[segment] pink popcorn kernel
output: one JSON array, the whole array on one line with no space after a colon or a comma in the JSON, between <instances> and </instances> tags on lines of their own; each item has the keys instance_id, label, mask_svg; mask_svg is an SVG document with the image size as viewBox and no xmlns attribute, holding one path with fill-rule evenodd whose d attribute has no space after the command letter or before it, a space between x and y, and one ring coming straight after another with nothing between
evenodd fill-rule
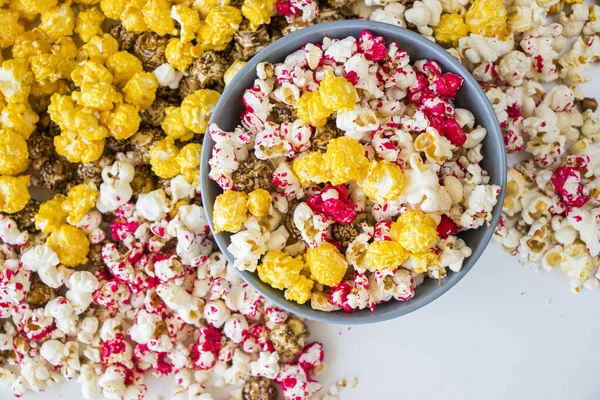
<instances>
[{"instance_id":1,"label":"pink popcorn kernel","mask_svg":"<svg viewBox=\"0 0 600 400\"><path fill-rule=\"evenodd\" d=\"M333 186L328 184L324 189L308 197L306 203L315 213L331 217L339 224L346 225L352 223L356 215L355 209L356 207L348 194L346 186L342 185Z\"/></svg>"},{"instance_id":2,"label":"pink popcorn kernel","mask_svg":"<svg viewBox=\"0 0 600 400\"><path fill-rule=\"evenodd\" d=\"M121 333L117 333L114 338L106 341L102 342L100 352L101 358L104 365L109 365L111 356L115 354L121 354L125 352L127 344L124 339L124 335Z\"/></svg>"},{"instance_id":3,"label":"pink popcorn kernel","mask_svg":"<svg viewBox=\"0 0 600 400\"><path fill-rule=\"evenodd\" d=\"M363 30L360 34L358 42L358 50L364 54L367 59L373 61L378 62L384 60L387 54L387 50L384 38L380 36L374 36L373 33L367 30Z\"/></svg>"},{"instance_id":4,"label":"pink popcorn kernel","mask_svg":"<svg viewBox=\"0 0 600 400\"><path fill-rule=\"evenodd\" d=\"M200 329L198 340L192 347L192 360L196 369L205 370L212 368L216 362L219 351L221 348L221 333L218 329L206 327ZM213 357L205 357L206 353L211 353Z\"/></svg>"},{"instance_id":5,"label":"pink popcorn kernel","mask_svg":"<svg viewBox=\"0 0 600 400\"><path fill-rule=\"evenodd\" d=\"M347 313L351 313L355 311L355 309L349 305L347 301L348 295L352 293L353 288L347 281L342 281L338 285L331 288L330 301L332 304L342 309Z\"/></svg>"},{"instance_id":6,"label":"pink popcorn kernel","mask_svg":"<svg viewBox=\"0 0 600 400\"><path fill-rule=\"evenodd\" d=\"M305 346L303 350L300 354L298 358L298 365L305 370L307 374L319 366L323 363L324 356L324 352L322 343L318 342L313 342Z\"/></svg>"},{"instance_id":7,"label":"pink popcorn kernel","mask_svg":"<svg viewBox=\"0 0 600 400\"><path fill-rule=\"evenodd\" d=\"M437 79L434 82L435 89L438 95L447 98L454 99L457 95L459 90L464 82L464 78L454 73L449 72L443 74Z\"/></svg>"},{"instance_id":8,"label":"pink popcorn kernel","mask_svg":"<svg viewBox=\"0 0 600 400\"><path fill-rule=\"evenodd\" d=\"M389 241L392 240L390 234L392 222L393 221L387 220L379 222L375 225L374 230L374 240L385 240Z\"/></svg>"},{"instance_id":9,"label":"pink popcorn kernel","mask_svg":"<svg viewBox=\"0 0 600 400\"><path fill-rule=\"evenodd\" d=\"M569 207L581 207L586 204L590 197L585 193L582 185L580 184L581 180L580 172L575 168L563 166L556 169L553 174L550 180L556 191L560 196L564 204Z\"/></svg>"},{"instance_id":10,"label":"pink popcorn kernel","mask_svg":"<svg viewBox=\"0 0 600 400\"><path fill-rule=\"evenodd\" d=\"M466 142L467 138L466 134L459 125L456 120L452 119L448 119L444 122L444 126L441 134L445 137L454 145L458 147L462 146Z\"/></svg>"},{"instance_id":11,"label":"pink popcorn kernel","mask_svg":"<svg viewBox=\"0 0 600 400\"><path fill-rule=\"evenodd\" d=\"M437 233L442 239L446 238L450 235L456 235L460 231L460 227L454 223L455 222L446 215L442 213L440 222L437 227Z\"/></svg>"},{"instance_id":12,"label":"pink popcorn kernel","mask_svg":"<svg viewBox=\"0 0 600 400\"><path fill-rule=\"evenodd\" d=\"M281 15L287 17L294 17L298 15L299 15L300 11L297 7L294 6L290 0L277 0L276 5L277 12Z\"/></svg>"}]
</instances>

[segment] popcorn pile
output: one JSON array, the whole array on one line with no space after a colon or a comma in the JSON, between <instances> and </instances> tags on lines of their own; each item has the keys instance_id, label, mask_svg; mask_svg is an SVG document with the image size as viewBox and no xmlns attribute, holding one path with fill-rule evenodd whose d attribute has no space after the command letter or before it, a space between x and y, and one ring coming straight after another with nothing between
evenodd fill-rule
<instances>
[{"instance_id":1,"label":"popcorn pile","mask_svg":"<svg viewBox=\"0 0 600 400\"><path fill-rule=\"evenodd\" d=\"M174 376L177 386L173 399L212 399L209 387L227 387L234 399L274 400L280 391L286 399L309 399L322 389L314 374L323 369L324 351L320 342L311 342L304 322L269 303L239 279L236 272L214 248L199 197L199 158L206 125L223 89L249 58L285 33L286 17L278 16L275 1L183 1L13 0L0 2L0 46L6 59L0 56L0 382L9 387L18 398L29 390L39 392L64 379L79 382L84 399L102 395L108 398L139 399L146 396L145 373Z\"/></svg>"},{"instance_id":2,"label":"popcorn pile","mask_svg":"<svg viewBox=\"0 0 600 400\"><path fill-rule=\"evenodd\" d=\"M442 280L449 270L459 271L472 250L456 234L490 222L500 187L490 184L488 173L478 164L483 158L481 150L486 129L478 125L469 110L454 107L453 102L464 80L454 73L444 73L436 61L420 60L411 65L408 53L368 31L363 31L359 38L325 39L320 44L307 44L278 64L262 63L257 67L258 78L242 97L245 108L239 126L232 132L225 132L214 124L208 125L208 134L216 143L212 151L210 176L224 191L215 201L213 215L215 231L233 233L228 250L235 256L234 267L257 273L262 281L285 292L285 298L324 311L374 309L377 304L393 300L405 301L414 297L414 289L427 277Z\"/></svg>"}]
</instances>

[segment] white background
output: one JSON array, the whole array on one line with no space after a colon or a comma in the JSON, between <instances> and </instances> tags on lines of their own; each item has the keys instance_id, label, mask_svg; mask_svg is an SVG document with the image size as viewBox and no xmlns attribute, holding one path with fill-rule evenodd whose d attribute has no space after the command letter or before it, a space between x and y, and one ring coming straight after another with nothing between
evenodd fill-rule
<instances>
[{"instance_id":1,"label":"white background","mask_svg":"<svg viewBox=\"0 0 600 400\"><path fill-rule=\"evenodd\" d=\"M600 292L586 292L576 295L571 293L568 279L559 271L537 272L506 253L493 241L470 273L445 295L424 308L398 319L373 325L351 327L311 323L312 340L324 342L326 353L326 368L318 377L325 385L324 391L337 380L358 378L358 386L342 389L338 397L342 400L600 400ZM79 384L70 382L51 387L43 394L28 393L22 398L28 400L81 399ZM160 395L169 400L173 385L173 377L147 379L151 395ZM589 84L583 87L586 95L600 97L600 85L594 89ZM0 388L0 400L12 398L8 388ZM600 67L594 67L593 75L600 79ZM215 395L215 400L224 400L230 397Z\"/></svg>"}]
</instances>

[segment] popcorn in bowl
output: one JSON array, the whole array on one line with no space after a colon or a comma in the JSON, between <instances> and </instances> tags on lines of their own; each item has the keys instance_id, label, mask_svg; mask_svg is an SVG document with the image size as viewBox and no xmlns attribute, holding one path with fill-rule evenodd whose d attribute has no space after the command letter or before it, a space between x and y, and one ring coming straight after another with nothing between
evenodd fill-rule
<instances>
[{"instance_id":1,"label":"popcorn in bowl","mask_svg":"<svg viewBox=\"0 0 600 400\"><path fill-rule=\"evenodd\" d=\"M215 200L212 217L216 232L232 232L229 250L238 269L257 273L260 280L283 292L286 299L323 311L373 309L379 304L393 300L406 301L414 296L414 290L426 277L441 280L451 271L459 271L472 250L456 235L490 223L501 188L490 183L489 175L481 166L481 144L487 130L477 124L472 112L454 106L454 100L463 83L463 78L451 72L444 72L437 62L430 60L413 61L396 43L386 44L384 39L365 30L356 38L333 39L325 37L322 43L308 44L290 54L280 63L260 62L257 67L257 78L243 96L244 109L240 124L231 132L224 132L217 124L208 124L207 133L216 143L209 160L209 177L224 190ZM249 163L261 166L261 181L256 180L256 169L245 167ZM260 182L260 189L248 182Z\"/></svg>"}]
</instances>

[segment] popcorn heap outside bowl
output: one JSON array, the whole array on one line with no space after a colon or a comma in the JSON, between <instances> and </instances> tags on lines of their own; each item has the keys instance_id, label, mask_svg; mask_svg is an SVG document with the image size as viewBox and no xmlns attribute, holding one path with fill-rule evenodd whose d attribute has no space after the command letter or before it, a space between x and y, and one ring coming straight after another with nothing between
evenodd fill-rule
<instances>
[{"instance_id":1,"label":"popcorn heap outside bowl","mask_svg":"<svg viewBox=\"0 0 600 400\"><path fill-rule=\"evenodd\" d=\"M506 158L502 134L492 107L476 80L462 65L441 47L420 35L399 27L371 21L348 20L317 25L299 30L273 43L250 60L228 85L214 110L210 123L216 123L223 131L232 131L240 122L240 116L244 109L242 98L245 90L251 87L257 76L256 68L259 63L266 61L273 63L281 62L290 54L309 43L320 44L324 37L342 39L351 36L357 38L364 29L386 39L386 46L395 41L400 49L407 52L412 62L422 59L434 60L440 64L443 72L452 72L464 78L464 82L454 102L456 106L470 110L475 116L476 123L487 129L487 135L482 143L484 157L480 164L489 173L490 183L501 187L490 225L458 234L472 250L472 255L465 260L460 272L449 272L439 285L436 279L427 279L415 289L415 296L407 302L393 300L377 306L374 312L367 309L346 313L342 310L326 312L311 308L310 301L302 305L285 299L283 291L274 288L260 280L256 272L238 271L242 278L266 298L285 310L309 319L338 324L358 324L378 322L398 317L419 309L444 294L469 272L485 249L493 233L500 216L506 181ZM206 134L204 140L201 158L201 180L202 200L211 229L214 234L213 207L216 197L224 191L209 176L209 161L215 142ZM227 251L231 234L222 232L214 235L215 241L229 262L233 263L233 255Z\"/></svg>"}]
</instances>

